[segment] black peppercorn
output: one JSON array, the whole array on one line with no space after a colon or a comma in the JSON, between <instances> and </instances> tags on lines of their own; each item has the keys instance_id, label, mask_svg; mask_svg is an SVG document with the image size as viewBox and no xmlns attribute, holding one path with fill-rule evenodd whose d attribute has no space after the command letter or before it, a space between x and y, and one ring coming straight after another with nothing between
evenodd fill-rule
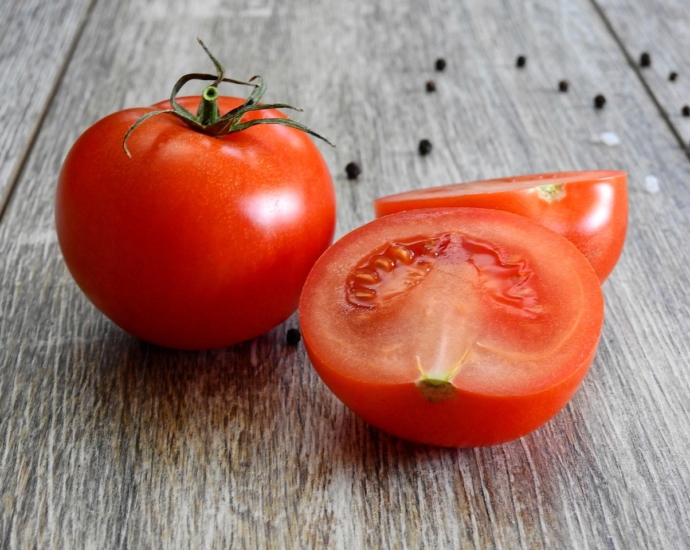
<instances>
[{"instance_id":1,"label":"black peppercorn","mask_svg":"<svg viewBox=\"0 0 690 550\"><path fill-rule=\"evenodd\" d=\"M432 80L430 80L426 82L426 91L429 92L435 92L436 90L436 85L434 81Z\"/></svg>"},{"instance_id":2,"label":"black peppercorn","mask_svg":"<svg viewBox=\"0 0 690 550\"><path fill-rule=\"evenodd\" d=\"M431 142L427 139L422 139L419 143L419 148L418 146L419 154L423 156L428 155L431 151L432 150L432 146Z\"/></svg>"},{"instance_id":3,"label":"black peppercorn","mask_svg":"<svg viewBox=\"0 0 690 550\"><path fill-rule=\"evenodd\" d=\"M438 58L435 63L435 69L440 72L444 71L446 67L446 63L445 59L441 58Z\"/></svg>"},{"instance_id":4,"label":"black peppercorn","mask_svg":"<svg viewBox=\"0 0 690 550\"><path fill-rule=\"evenodd\" d=\"M286 338L286 343L291 346L295 346L299 343L301 339L301 335L299 330L294 328L287 329Z\"/></svg>"},{"instance_id":5,"label":"black peppercorn","mask_svg":"<svg viewBox=\"0 0 690 550\"><path fill-rule=\"evenodd\" d=\"M606 102L606 97L602 94L598 94L594 99L594 104L595 108L599 109L603 108Z\"/></svg>"},{"instance_id":6,"label":"black peppercorn","mask_svg":"<svg viewBox=\"0 0 690 550\"><path fill-rule=\"evenodd\" d=\"M678 73L674 71L672 71L669 75L668 79L673 82L674 81L677 79L678 75Z\"/></svg>"},{"instance_id":7,"label":"black peppercorn","mask_svg":"<svg viewBox=\"0 0 690 550\"><path fill-rule=\"evenodd\" d=\"M640 56L640 62L639 60L640 67L647 67L651 66L651 58L649 53L647 52L643 52Z\"/></svg>"},{"instance_id":8,"label":"black peppercorn","mask_svg":"<svg viewBox=\"0 0 690 550\"><path fill-rule=\"evenodd\" d=\"M690 106L686 105L684 105L681 111L683 116L686 117L690 117Z\"/></svg>"},{"instance_id":9,"label":"black peppercorn","mask_svg":"<svg viewBox=\"0 0 690 550\"><path fill-rule=\"evenodd\" d=\"M523 68L526 64L526 57L523 55L521 55L517 57L516 62L516 67L521 68Z\"/></svg>"},{"instance_id":10,"label":"black peppercorn","mask_svg":"<svg viewBox=\"0 0 690 550\"><path fill-rule=\"evenodd\" d=\"M558 85L558 88L560 92L567 92L569 88L569 82L566 80L561 80Z\"/></svg>"},{"instance_id":11,"label":"black peppercorn","mask_svg":"<svg viewBox=\"0 0 690 550\"><path fill-rule=\"evenodd\" d=\"M348 179L353 180L358 178L362 171L360 165L355 162L351 162L346 165L345 169Z\"/></svg>"}]
</instances>

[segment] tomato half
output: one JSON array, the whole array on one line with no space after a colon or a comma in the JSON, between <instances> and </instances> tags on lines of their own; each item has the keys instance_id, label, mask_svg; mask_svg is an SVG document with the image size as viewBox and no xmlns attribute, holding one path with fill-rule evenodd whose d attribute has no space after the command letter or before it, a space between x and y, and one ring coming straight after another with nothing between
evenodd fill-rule
<instances>
[{"instance_id":1,"label":"tomato half","mask_svg":"<svg viewBox=\"0 0 690 550\"><path fill-rule=\"evenodd\" d=\"M179 349L200 349L224 347L261 334L287 319L296 310L302 285L312 265L331 242L335 226L335 194L327 166L310 137L297 129L276 125L259 125L221 137L211 137L193 130L174 116L165 113L144 121L127 139L131 159L123 152L123 138L132 125L145 114L168 106L167 101L151 108L128 109L106 117L84 132L67 155L58 182L55 214L59 241L67 266L84 293L106 315L126 331L148 342ZM242 104L245 99L220 97L217 104L222 114ZM249 112L244 119L287 117L276 109ZM199 97L177 99L182 106L193 112L199 102Z\"/></svg>"},{"instance_id":2,"label":"tomato half","mask_svg":"<svg viewBox=\"0 0 690 550\"><path fill-rule=\"evenodd\" d=\"M406 210L435 207L467 207L490 208L507 211L527 217L538 222L568 239L585 255L594 268L601 282L605 281L615 266L622 251L626 235L628 214L627 183L627 173L618 171L576 171L528 175L456 184L402 193L380 198L373 201L377 217Z\"/></svg>"},{"instance_id":3,"label":"tomato half","mask_svg":"<svg viewBox=\"0 0 690 550\"><path fill-rule=\"evenodd\" d=\"M393 435L416 442L456 447L493 445L521 437L547 422L567 403L586 374L595 353L603 321L603 298L598 278L584 256L567 240L529 219L503 211L469 208L413 210L380 218L341 238L317 261L306 282L300 303L300 319L305 345L314 368L337 397L364 420Z\"/></svg>"}]
</instances>

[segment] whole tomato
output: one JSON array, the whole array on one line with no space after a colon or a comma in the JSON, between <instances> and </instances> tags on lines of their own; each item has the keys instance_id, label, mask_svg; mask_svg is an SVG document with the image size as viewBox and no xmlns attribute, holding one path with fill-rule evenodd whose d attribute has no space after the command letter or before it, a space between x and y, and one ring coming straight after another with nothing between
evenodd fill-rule
<instances>
[{"instance_id":1,"label":"whole tomato","mask_svg":"<svg viewBox=\"0 0 690 550\"><path fill-rule=\"evenodd\" d=\"M177 83L171 103L120 111L103 118L82 134L67 156L59 178L55 209L57 232L64 259L78 285L97 308L126 331L148 342L177 349L203 349L223 347L254 337L283 322L296 310L302 286L314 262L332 241L335 224L335 197L331 177L323 158L305 131L277 110L257 103L264 88L261 80L249 100L218 96L216 86L223 79L221 66L213 59L220 73L201 97L174 98L186 76ZM219 113L231 112L226 127ZM210 136L202 131L210 128L216 132ZM201 105L196 116L190 114Z\"/></svg>"}]
</instances>

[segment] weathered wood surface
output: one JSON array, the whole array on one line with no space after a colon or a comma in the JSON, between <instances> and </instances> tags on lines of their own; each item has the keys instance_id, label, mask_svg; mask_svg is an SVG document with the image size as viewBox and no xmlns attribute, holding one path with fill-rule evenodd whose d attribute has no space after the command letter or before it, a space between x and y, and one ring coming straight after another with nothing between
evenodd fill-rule
<instances>
[{"instance_id":1,"label":"weathered wood surface","mask_svg":"<svg viewBox=\"0 0 690 550\"><path fill-rule=\"evenodd\" d=\"M687 51L690 46L690 6L686 0L656 0L652 2L631 2L627 0L595 0L627 54L656 100L660 111L672 127L673 131L690 155L690 116L683 116L682 112L683 106L690 106L690 74L687 69L689 63ZM640 55L646 51L651 57L651 65L645 68L640 66ZM676 79L672 81L668 76L673 72L677 73Z\"/></svg>"},{"instance_id":2,"label":"weathered wood surface","mask_svg":"<svg viewBox=\"0 0 690 550\"><path fill-rule=\"evenodd\" d=\"M479 2L447 0L427 4L388 0L368 8L345 2L206 3L132 0L96 3L28 159L0 226L0 547L111 548L309 548L683 548L690 545L690 473L686 462L690 445L690 311L687 230L690 225L690 163L590 2ZM302 120L337 143L337 150L321 147L338 187L338 236L373 218L370 201L381 194L461 180L548 170L598 168L624 169L630 173L630 231L623 258L604 288L608 307L601 344L589 376L568 407L542 429L518 441L492 448L457 450L413 446L380 433L353 416L320 384L303 350L284 346L285 327L298 325L297 316L262 337L230 349L201 353L179 353L140 343L109 323L81 296L62 263L52 224L53 191L61 162L77 135L106 112L163 99L179 74L211 68L193 38L202 36L237 78L263 73L269 84L268 98L309 107ZM356 184L345 180L343 166L354 158L365 168ZM616 131L623 143L611 148L590 141L604 131ZM415 153L419 138L433 141L433 153L424 159ZM646 175L659 177L661 192L652 195L643 188ZM603 111L592 109L592 98L601 91L609 100ZM444 74L432 71L438 55L449 61ZM563 77L572 83L567 95L554 91ZM518 53L529 58L524 71L513 67ZM434 78L439 91L427 95L423 83ZM690 74L687 62L678 73Z\"/></svg>"},{"instance_id":3,"label":"weathered wood surface","mask_svg":"<svg viewBox=\"0 0 690 550\"><path fill-rule=\"evenodd\" d=\"M41 123L47 107L59 81L74 42L86 17L90 0L2 0L0 4L0 129L0 211L1 213Z\"/></svg>"}]
</instances>

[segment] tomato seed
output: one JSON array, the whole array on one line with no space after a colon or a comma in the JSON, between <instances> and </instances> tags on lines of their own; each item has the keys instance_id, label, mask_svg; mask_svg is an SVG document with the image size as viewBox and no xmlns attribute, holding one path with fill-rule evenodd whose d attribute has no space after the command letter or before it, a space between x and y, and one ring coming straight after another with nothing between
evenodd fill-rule
<instances>
[{"instance_id":1,"label":"tomato seed","mask_svg":"<svg viewBox=\"0 0 690 550\"><path fill-rule=\"evenodd\" d=\"M403 262L408 264L412 262L414 254L411 250L403 245L391 245L390 250L391 255L397 259L401 260Z\"/></svg>"},{"instance_id":2,"label":"tomato seed","mask_svg":"<svg viewBox=\"0 0 690 550\"><path fill-rule=\"evenodd\" d=\"M418 151L419 149L419 154L423 156L427 155L431 152L432 148L432 146L431 142L427 139L423 139L419 142Z\"/></svg>"},{"instance_id":3,"label":"tomato seed","mask_svg":"<svg viewBox=\"0 0 690 550\"><path fill-rule=\"evenodd\" d=\"M436 85L434 81L432 80L430 80L426 82L426 91L429 92L435 92L436 90Z\"/></svg>"},{"instance_id":4,"label":"tomato seed","mask_svg":"<svg viewBox=\"0 0 690 550\"><path fill-rule=\"evenodd\" d=\"M669 75L668 79L672 82L677 80L678 74L676 71L672 71Z\"/></svg>"},{"instance_id":5,"label":"tomato seed","mask_svg":"<svg viewBox=\"0 0 690 550\"><path fill-rule=\"evenodd\" d=\"M348 179L353 180L358 178L362 171L360 165L355 162L351 162L346 165L345 169Z\"/></svg>"},{"instance_id":6,"label":"tomato seed","mask_svg":"<svg viewBox=\"0 0 690 550\"><path fill-rule=\"evenodd\" d=\"M594 99L594 104L595 108L599 109L603 108L606 102L606 97L602 94L598 94Z\"/></svg>"},{"instance_id":7,"label":"tomato seed","mask_svg":"<svg viewBox=\"0 0 690 550\"><path fill-rule=\"evenodd\" d=\"M566 80L561 80L558 85L558 88L560 92L567 92L569 88L569 82Z\"/></svg>"},{"instance_id":8,"label":"tomato seed","mask_svg":"<svg viewBox=\"0 0 690 550\"><path fill-rule=\"evenodd\" d=\"M681 112L684 117L690 117L690 106L686 105L682 108Z\"/></svg>"},{"instance_id":9,"label":"tomato seed","mask_svg":"<svg viewBox=\"0 0 690 550\"><path fill-rule=\"evenodd\" d=\"M523 55L519 55L516 60L516 67L521 68L523 68L526 64L526 57Z\"/></svg>"},{"instance_id":10,"label":"tomato seed","mask_svg":"<svg viewBox=\"0 0 690 550\"><path fill-rule=\"evenodd\" d=\"M287 329L286 338L286 343L291 346L295 346L300 342L301 338L301 334L299 330L294 328Z\"/></svg>"},{"instance_id":11,"label":"tomato seed","mask_svg":"<svg viewBox=\"0 0 690 550\"><path fill-rule=\"evenodd\" d=\"M352 289L350 293L351 297L361 300L371 300L375 298L377 294L375 290L366 288L362 288L358 289Z\"/></svg>"},{"instance_id":12,"label":"tomato seed","mask_svg":"<svg viewBox=\"0 0 690 550\"><path fill-rule=\"evenodd\" d=\"M651 66L651 58L649 53L647 52L643 52L640 56L640 62L639 60L640 67L647 67Z\"/></svg>"},{"instance_id":13,"label":"tomato seed","mask_svg":"<svg viewBox=\"0 0 690 550\"><path fill-rule=\"evenodd\" d=\"M377 272L365 269L358 269L355 273L355 278L359 281L366 284L374 284L379 281L379 277Z\"/></svg>"},{"instance_id":14,"label":"tomato seed","mask_svg":"<svg viewBox=\"0 0 690 550\"><path fill-rule=\"evenodd\" d=\"M445 59L441 58L438 58L435 62L435 69L440 72L444 71L446 67L446 63Z\"/></svg>"},{"instance_id":15,"label":"tomato seed","mask_svg":"<svg viewBox=\"0 0 690 550\"><path fill-rule=\"evenodd\" d=\"M372 263L375 268L383 270L389 272L395 267L395 263L390 259L384 256L379 256L374 259Z\"/></svg>"}]
</instances>

